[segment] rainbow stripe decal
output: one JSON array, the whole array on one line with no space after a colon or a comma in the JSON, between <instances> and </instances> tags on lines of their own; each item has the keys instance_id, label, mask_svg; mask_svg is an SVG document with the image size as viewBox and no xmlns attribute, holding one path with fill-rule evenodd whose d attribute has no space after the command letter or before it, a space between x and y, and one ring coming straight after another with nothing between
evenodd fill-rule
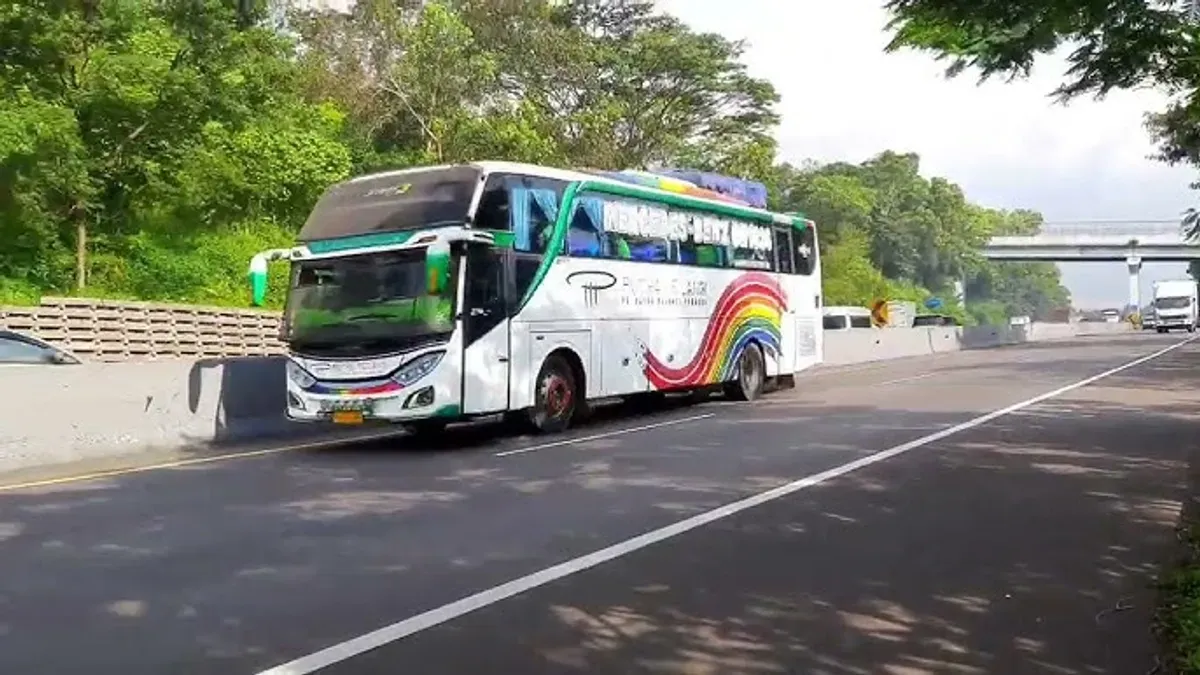
<instances>
[{"instance_id":1,"label":"rainbow stripe decal","mask_svg":"<svg viewBox=\"0 0 1200 675\"><path fill-rule=\"evenodd\" d=\"M329 384L318 382L312 385L308 390L312 393L326 395L351 396L374 395L400 391L404 387L391 379L349 385L345 384Z\"/></svg>"},{"instance_id":2,"label":"rainbow stripe decal","mask_svg":"<svg viewBox=\"0 0 1200 675\"><path fill-rule=\"evenodd\" d=\"M787 307L786 293L775 278L760 272L750 272L737 277L723 292L717 302L698 351L688 364L680 368L670 368L643 346L644 374L655 389L666 390L723 382L732 379L741 355L751 342L756 342L767 352L777 356L780 352L782 315Z\"/></svg>"}]
</instances>

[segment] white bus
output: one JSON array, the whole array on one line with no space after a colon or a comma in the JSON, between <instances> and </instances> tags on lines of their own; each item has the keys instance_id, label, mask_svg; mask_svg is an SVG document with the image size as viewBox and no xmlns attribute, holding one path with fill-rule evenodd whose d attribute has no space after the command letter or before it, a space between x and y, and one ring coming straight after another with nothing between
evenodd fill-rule
<instances>
[{"instance_id":1,"label":"white bus","mask_svg":"<svg viewBox=\"0 0 1200 675\"><path fill-rule=\"evenodd\" d=\"M663 177L660 188L647 186L646 174L573 171L510 163L483 162L371 174L333 185L319 201L301 230L297 247L260 252L250 263L254 303L263 304L268 260L290 260L291 274L281 332L290 352L287 368L287 414L292 420L352 424L376 421L402 423L415 432L435 431L452 421L504 413L545 431L563 431L596 400L668 392L723 391L737 400L756 400L772 377L780 387L794 386L793 374L819 363L822 351L821 280L815 224L799 216L775 214L717 195Z\"/></svg>"}]
</instances>

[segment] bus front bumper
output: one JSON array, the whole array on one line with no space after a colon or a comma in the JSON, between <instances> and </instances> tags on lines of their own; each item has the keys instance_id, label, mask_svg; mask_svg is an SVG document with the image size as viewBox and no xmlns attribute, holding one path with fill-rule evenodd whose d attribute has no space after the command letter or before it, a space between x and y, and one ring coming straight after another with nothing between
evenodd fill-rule
<instances>
[{"instance_id":1,"label":"bus front bumper","mask_svg":"<svg viewBox=\"0 0 1200 675\"><path fill-rule=\"evenodd\" d=\"M358 425L376 423L404 423L437 417L456 418L460 409L457 398L459 379L451 368L436 367L411 382L403 383L387 378L381 378L366 384L315 380L311 376L300 378L289 375L287 385L287 417L293 421L347 425Z\"/></svg>"}]
</instances>

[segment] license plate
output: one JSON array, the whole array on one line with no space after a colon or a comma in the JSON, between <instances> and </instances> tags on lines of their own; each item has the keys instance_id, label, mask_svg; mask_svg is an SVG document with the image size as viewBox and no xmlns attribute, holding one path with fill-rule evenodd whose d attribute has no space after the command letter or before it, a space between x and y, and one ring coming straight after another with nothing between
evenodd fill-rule
<instances>
[{"instance_id":1,"label":"license plate","mask_svg":"<svg viewBox=\"0 0 1200 675\"><path fill-rule=\"evenodd\" d=\"M362 411L358 410L339 410L332 413L332 420L335 424L354 425L360 425L364 423L364 415Z\"/></svg>"},{"instance_id":2,"label":"license plate","mask_svg":"<svg viewBox=\"0 0 1200 675\"><path fill-rule=\"evenodd\" d=\"M348 398L342 399L325 400L321 402L321 409L326 412L338 412L342 411L359 412L369 412L373 407L373 400L361 398Z\"/></svg>"}]
</instances>

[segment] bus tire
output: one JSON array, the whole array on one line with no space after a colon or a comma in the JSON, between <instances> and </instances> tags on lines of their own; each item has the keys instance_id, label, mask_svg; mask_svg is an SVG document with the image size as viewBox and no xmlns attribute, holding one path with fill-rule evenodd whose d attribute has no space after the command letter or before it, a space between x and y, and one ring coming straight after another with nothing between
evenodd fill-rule
<instances>
[{"instance_id":1,"label":"bus tire","mask_svg":"<svg viewBox=\"0 0 1200 675\"><path fill-rule=\"evenodd\" d=\"M728 397L734 400L745 401L754 401L762 395L766 379L765 361L761 350L757 344L749 343L739 357L735 379L725 385L725 392Z\"/></svg>"},{"instance_id":2,"label":"bus tire","mask_svg":"<svg viewBox=\"0 0 1200 675\"><path fill-rule=\"evenodd\" d=\"M529 420L535 431L542 433L555 433L563 431L570 427L580 407L579 387L573 370L568 362L559 354L551 354L544 362L535 382L535 402L529 413Z\"/></svg>"}]
</instances>

